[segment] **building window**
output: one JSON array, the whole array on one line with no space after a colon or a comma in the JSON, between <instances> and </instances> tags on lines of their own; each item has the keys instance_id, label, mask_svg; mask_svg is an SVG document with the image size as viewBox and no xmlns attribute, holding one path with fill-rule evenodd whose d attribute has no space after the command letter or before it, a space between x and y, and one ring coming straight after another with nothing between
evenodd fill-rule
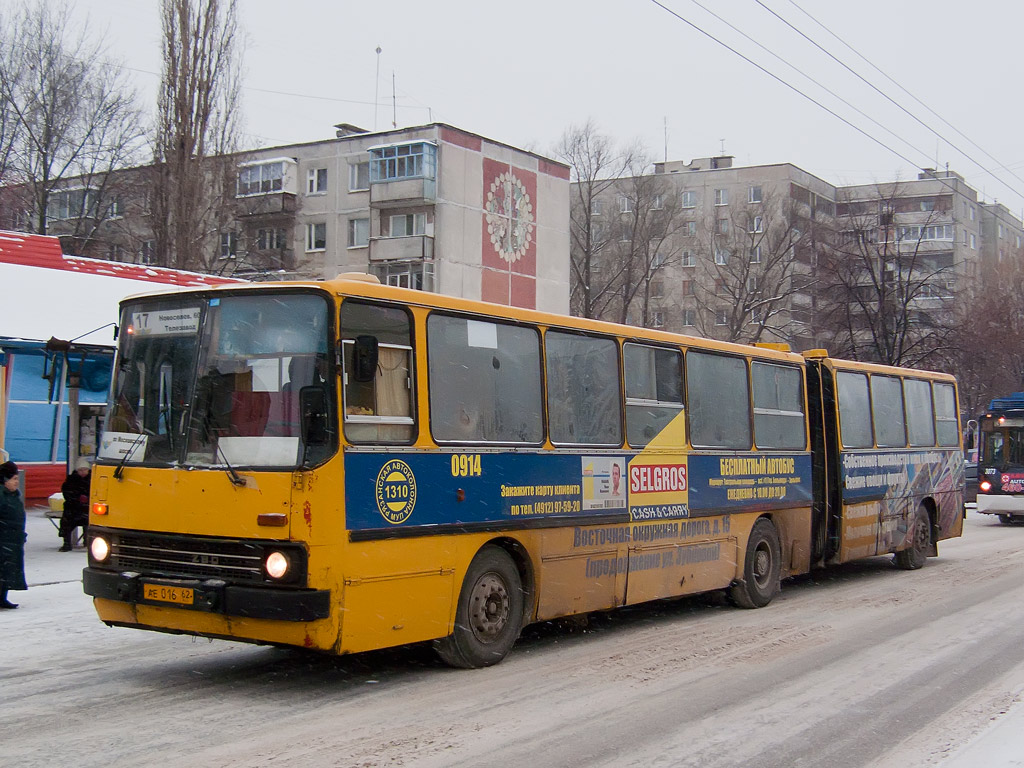
<instances>
[{"instance_id":1,"label":"building window","mask_svg":"<svg viewBox=\"0 0 1024 768\"><path fill-rule=\"evenodd\" d=\"M237 233L233 232L223 232L220 236L220 244L219 259L236 259L238 242Z\"/></svg>"},{"instance_id":2,"label":"building window","mask_svg":"<svg viewBox=\"0 0 1024 768\"><path fill-rule=\"evenodd\" d=\"M662 210L664 206L664 196L661 194L656 194L653 198L651 206L651 210Z\"/></svg>"},{"instance_id":3,"label":"building window","mask_svg":"<svg viewBox=\"0 0 1024 768\"><path fill-rule=\"evenodd\" d=\"M146 240L141 243L141 246L139 256L139 264L152 265L156 263L155 240Z\"/></svg>"},{"instance_id":4,"label":"building window","mask_svg":"<svg viewBox=\"0 0 1024 768\"><path fill-rule=\"evenodd\" d=\"M750 252L750 263L761 263L762 257L762 247L759 245L752 248Z\"/></svg>"},{"instance_id":5,"label":"building window","mask_svg":"<svg viewBox=\"0 0 1024 768\"><path fill-rule=\"evenodd\" d=\"M318 223L308 223L306 226L306 252L321 251L326 250L326 223L322 222Z\"/></svg>"},{"instance_id":6,"label":"building window","mask_svg":"<svg viewBox=\"0 0 1024 768\"><path fill-rule=\"evenodd\" d=\"M762 203L762 186L749 186L748 203Z\"/></svg>"},{"instance_id":7,"label":"building window","mask_svg":"<svg viewBox=\"0 0 1024 768\"><path fill-rule=\"evenodd\" d=\"M694 281L686 279L681 281L681 289L682 295L687 296L694 295Z\"/></svg>"},{"instance_id":8,"label":"building window","mask_svg":"<svg viewBox=\"0 0 1024 768\"><path fill-rule=\"evenodd\" d=\"M650 285L650 298L658 299L663 298L663 283L660 281L652 281Z\"/></svg>"},{"instance_id":9,"label":"building window","mask_svg":"<svg viewBox=\"0 0 1024 768\"><path fill-rule=\"evenodd\" d=\"M287 230L284 228L262 228L257 230L256 247L259 250L281 250L287 247Z\"/></svg>"},{"instance_id":10,"label":"building window","mask_svg":"<svg viewBox=\"0 0 1024 768\"><path fill-rule=\"evenodd\" d=\"M696 201L697 199L696 192L692 190L688 190L681 193L681 207L685 209L691 209L696 207Z\"/></svg>"},{"instance_id":11,"label":"building window","mask_svg":"<svg viewBox=\"0 0 1024 768\"><path fill-rule=\"evenodd\" d=\"M665 322L664 317L664 312L659 310L652 312L650 328L660 328L664 327Z\"/></svg>"},{"instance_id":12,"label":"building window","mask_svg":"<svg viewBox=\"0 0 1024 768\"><path fill-rule=\"evenodd\" d=\"M313 195L318 194L325 194L327 191L327 168L318 168L308 170L307 187L307 194Z\"/></svg>"},{"instance_id":13,"label":"building window","mask_svg":"<svg viewBox=\"0 0 1024 768\"><path fill-rule=\"evenodd\" d=\"M618 196L618 207L620 213L632 213L632 200L625 196Z\"/></svg>"},{"instance_id":14,"label":"building window","mask_svg":"<svg viewBox=\"0 0 1024 768\"><path fill-rule=\"evenodd\" d=\"M348 247L352 248L367 247L369 240L369 218L359 218L357 219L350 219L348 223Z\"/></svg>"},{"instance_id":15,"label":"building window","mask_svg":"<svg viewBox=\"0 0 1024 768\"><path fill-rule=\"evenodd\" d=\"M652 269L656 269L661 267L667 262L667 258L661 251L656 251L652 259L651 264Z\"/></svg>"},{"instance_id":16,"label":"building window","mask_svg":"<svg viewBox=\"0 0 1024 768\"><path fill-rule=\"evenodd\" d=\"M920 211L925 212L931 212L935 210L935 199L925 199L920 201Z\"/></svg>"},{"instance_id":17,"label":"building window","mask_svg":"<svg viewBox=\"0 0 1024 768\"><path fill-rule=\"evenodd\" d=\"M729 254L728 250L720 248L716 248L714 252L714 261L716 265L723 266L727 264Z\"/></svg>"},{"instance_id":18,"label":"building window","mask_svg":"<svg viewBox=\"0 0 1024 768\"><path fill-rule=\"evenodd\" d=\"M716 310L715 323L718 326L723 326L728 325L728 314L727 310L721 309Z\"/></svg>"},{"instance_id":19,"label":"building window","mask_svg":"<svg viewBox=\"0 0 1024 768\"><path fill-rule=\"evenodd\" d=\"M716 295L728 295L729 291L728 291L726 282L723 278L719 278L715 280L714 288Z\"/></svg>"},{"instance_id":20,"label":"building window","mask_svg":"<svg viewBox=\"0 0 1024 768\"><path fill-rule=\"evenodd\" d=\"M245 166L239 170L237 188L237 197L272 193L283 191L283 161Z\"/></svg>"},{"instance_id":21,"label":"building window","mask_svg":"<svg viewBox=\"0 0 1024 768\"><path fill-rule=\"evenodd\" d=\"M114 244L109 244L107 250L107 259L111 261L124 261L124 250L120 245Z\"/></svg>"},{"instance_id":22,"label":"building window","mask_svg":"<svg viewBox=\"0 0 1024 768\"><path fill-rule=\"evenodd\" d=\"M976 210L974 206L970 206L970 220L973 221L975 220Z\"/></svg>"},{"instance_id":23,"label":"building window","mask_svg":"<svg viewBox=\"0 0 1024 768\"><path fill-rule=\"evenodd\" d=\"M729 226L730 222L728 218L718 218L716 224L716 230L718 234L725 235L729 234Z\"/></svg>"},{"instance_id":24,"label":"building window","mask_svg":"<svg viewBox=\"0 0 1024 768\"><path fill-rule=\"evenodd\" d=\"M976 237L974 233L970 233L970 248L972 249L976 249Z\"/></svg>"},{"instance_id":25,"label":"building window","mask_svg":"<svg viewBox=\"0 0 1024 768\"><path fill-rule=\"evenodd\" d=\"M749 323L752 324L759 325L763 323L764 319L764 307L762 304L751 309Z\"/></svg>"},{"instance_id":26,"label":"building window","mask_svg":"<svg viewBox=\"0 0 1024 768\"><path fill-rule=\"evenodd\" d=\"M682 309L682 326L696 326L696 311L693 309Z\"/></svg>"},{"instance_id":27,"label":"building window","mask_svg":"<svg viewBox=\"0 0 1024 768\"><path fill-rule=\"evenodd\" d=\"M590 211L592 216L601 216L603 212L603 201L594 198L591 202L591 206Z\"/></svg>"},{"instance_id":28,"label":"building window","mask_svg":"<svg viewBox=\"0 0 1024 768\"><path fill-rule=\"evenodd\" d=\"M753 216L752 219L750 233L753 234L758 234L763 232L763 216Z\"/></svg>"},{"instance_id":29,"label":"building window","mask_svg":"<svg viewBox=\"0 0 1024 768\"><path fill-rule=\"evenodd\" d=\"M404 144L381 147L370 149L370 182L377 183L406 178L423 178L434 179L436 175L436 145L426 142L413 142Z\"/></svg>"},{"instance_id":30,"label":"building window","mask_svg":"<svg viewBox=\"0 0 1024 768\"><path fill-rule=\"evenodd\" d=\"M400 237L418 235L425 235L425 228L426 217L425 213L415 213L413 214L391 215L389 223L389 232L391 237Z\"/></svg>"},{"instance_id":31,"label":"building window","mask_svg":"<svg viewBox=\"0 0 1024 768\"><path fill-rule=\"evenodd\" d=\"M750 275L747 279L747 290L749 294L757 294L759 287L759 280L758 276L754 275Z\"/></svg>"},{"instance_id":32,"label":"building window","mask_svg":"<svg viewBox=\"0 0 1024 768\"><path fill-rule=\"evenodd\" d=\"M681 254L681 267L695 267L696 261L695 256L693 252L688 250L684 250Z\"/></svg>"},{"instance_id":33,"label":"building window","mask_svg":"<svg viewBox=\"0 0 1024 768\"><path fill-rule=\"evenodd\" d=\"M1000 222L997 226L998 238L1003 240L1004 236L1004 228L1003 226Z\"/></svg>"},{"instance_id":34,"label":"building window","mask_svg":"<svg viewBox=\"0 0 1024 768\"><path fill-rule=\"evenodd\" d=\"M683 223L683 227L682 234L685 236L695 237L697 233L697 226L695 221L688 221Z\"/></svg>"},{"instance_id":35,"label":"building window","mask_svg":"<svg viewBox=\"0 0 1024 768\"><path fill-rule=\"evenodd\" d=\"M364 191L369 189L370 181L370 165L369 161L361 161L363 162L351 163L349 166L349 191Z\"/></svg>"},{"instance_id":36,"label":"building window","mask_svg":"<svg viewBox=\"0 0 1024 768\"><path fill-rule=\"evenodd\" d=\"M91 189L79 188L70 190L63 190L51 193L47 201L46 214L48 220L64 220L95 216L99 201L98 191Z\"/></svg>"},{"instance_id":37,"label":"building window","mask_svg":"<svg viewBox=\"0 0 1024 768\"><path fill-rule=\"evenodd\" d=\"M723 206L728 205L728 189L715 189L714 193L715 197L715 206Z\"/></svg>"}]
</instances>

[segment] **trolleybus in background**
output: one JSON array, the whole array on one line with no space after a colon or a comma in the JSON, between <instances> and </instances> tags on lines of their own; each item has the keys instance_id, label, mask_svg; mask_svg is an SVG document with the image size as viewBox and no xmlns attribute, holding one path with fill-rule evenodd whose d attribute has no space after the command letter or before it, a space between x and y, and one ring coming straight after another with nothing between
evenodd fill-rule
<instances>
[{"instance_id":1,"label":"trolleybus in background","mask_svg":"<svg viewBox=\"0 0 1024 768\"><path fill-rule=\"evenodd\" d=\"M948 375L835 360L822 351L804 353L726 343L383 286L370 277L342 276L333 281L218 288L126 300L106 426L93 479L85 588L103 622L114 625L348 653L430 640L447 663L468 668L502 660L526 623L703 591L725 590L738 606L761 607L774 597L783 578L859 558L894 553L897 565L915 570L962 526L963 460L955 381Z\"/></svg>"},{"instance_id":2,"label":"trolleybus in background","mask_svg":"<svg viewBox=\"0 0 1024 768\"><path fill-rule=\"evenodd\" d=\"M1017 392L1005 397L993 399L979 421L978 457L977 462L978 480L977 509L978 513L995 514L1003 524L1024 523L1024 392Z\"/></svg>"}]
</instances>

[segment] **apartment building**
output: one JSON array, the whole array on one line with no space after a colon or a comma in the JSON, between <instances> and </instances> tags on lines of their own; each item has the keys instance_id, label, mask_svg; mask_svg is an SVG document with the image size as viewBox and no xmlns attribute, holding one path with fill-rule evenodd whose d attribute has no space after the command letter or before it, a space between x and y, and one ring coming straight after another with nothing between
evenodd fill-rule
<instances>
[{"instance_id":1,"label":"apartment building","mask_svg":"<svg viewBox=\"0 0 1024 768\"><path fill-rule=\"evenodd\" d=\"M568 312L569 283L569 169L564 164L442 123L372 133L347 124L338 124L333 139L273 147L217 159L235 179L229 186L220 232L210 240L209 271L251 279L324 278L348 271L372 272L384 283L553 312ZM70 179L52 198L47 212L49 233L61 236L66 250L94 257L160 265L151 222L152 166L121 170L102 179ZM7 226L31 224L30 217L16 214Z\"/></svg>"},{"instance_id":2,"label":"apartment building","mask_svg":"<svg viewBox=\"0 0 1024 768\"><path fill-rule=\"evenodd\" d=\"M640 302L635 294L628 312L622 308L622 285L610 291L618 296L599 311L598 316L724 340L782 342L810 345L811 299L805 275L812 269L813 245L819 226L832 220L835 212L835 187L789 163L738 168L730 155L657 163L647 195L639 194L636 179L620 179L605 188L592 208L599 258L595 258L596 283L610 286L624 274L617 267L628 254L643 253L635 241L637 235L654 239L654 256L629 273L634 276L639 272L649 280ZM635 216L637 206L651 209L649 225L640 232L615 224Z\"/></svg>"},{"instance_id":3,"label":"apartment building","mask_svg":"<svg viewBox=\"0 0 1024 768\"><path fill-rule=\"evenodd\" d=\"M594 249L593 285L610 286L615 297L599 307L598 316L726 340L788 343L798 350L829 344L835 337L820 325L824 305L835 305L835 283L821 277L823 266L861 257L877 262L860 267L860 281L870 281L870 270L912 270L902 275L915 317L940 316L962 292L978 280L984 266L1022 258L1022 224L1002 204L980 202L978 192L951 170L923 169L915 179L838 187L791 164L735 166L730 155L654 164L653 177L659 181L645 197L637 194L637 178L624 178L606 186L591 206ZM630 240L639 234L653 239L656 256L624 271L621 265L645 251ZM645 229L625 226L626 220L637 220L636 205L648 207L651 224ZM628 280L647 280L640 291L612 285L626 274ZM859 291L854 275L849 296ZM632 302L624 312L623 294Z\"/></svg>"}]
</instances>

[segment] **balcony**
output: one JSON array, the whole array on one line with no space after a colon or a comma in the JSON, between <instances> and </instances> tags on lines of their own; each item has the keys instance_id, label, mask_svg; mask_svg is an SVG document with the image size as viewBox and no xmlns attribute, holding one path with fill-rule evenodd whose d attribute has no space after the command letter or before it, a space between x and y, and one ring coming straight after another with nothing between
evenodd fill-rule
<instances>
[{"instance_id":1,"label":"balcony","mask_svg":"<svg viewBox=\"0 0 1024 768\"><path fill-rule=\"evenodd\" d=\"M434 238L426 235L414 235L399 237L375 237L370 239L369 262L427 260L433 260Z\"/></svg>"},{"instance_id":2,"label":"balcony","mask_svg":"<svg viewBox=\"0 0 1024 768\"><path fill-rule=\"evenodd\" d=\"M372 182L370 188L370 208L388 208L415 205L434 204L436 195L436 180L431 178L415 177L413 178L397 178L392 180Z\"/></svg>"},{"instance_id":3,"label":"balcony","mask_svg":"<svg viewBox=\"0 0 1024 768\"><path fill-rule=\"evenodd\" d=\"M236 198L235 204L237 208L239 218L249 219L259 217L289 216L297 211L297 196L291 192L278 191L264 194L245 196Z\"/></svg>"}]
</instances>

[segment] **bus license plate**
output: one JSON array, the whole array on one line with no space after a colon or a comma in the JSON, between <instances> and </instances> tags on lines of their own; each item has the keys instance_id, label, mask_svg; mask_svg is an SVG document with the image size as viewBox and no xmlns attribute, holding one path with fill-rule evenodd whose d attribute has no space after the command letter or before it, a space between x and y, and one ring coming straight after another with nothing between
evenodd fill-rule
<instances>
[{"instance_id":1,"label":"bus license plate","mask_svg":"<svg viewBox=\"0 0 1024 768\"><path fill-rule=\"evenodd\" d=\"M151 584L143 583L143 595L144 599L149 600L187 605L193 604L194 592L192 588Z\"/></svg>"}]
</instances>

